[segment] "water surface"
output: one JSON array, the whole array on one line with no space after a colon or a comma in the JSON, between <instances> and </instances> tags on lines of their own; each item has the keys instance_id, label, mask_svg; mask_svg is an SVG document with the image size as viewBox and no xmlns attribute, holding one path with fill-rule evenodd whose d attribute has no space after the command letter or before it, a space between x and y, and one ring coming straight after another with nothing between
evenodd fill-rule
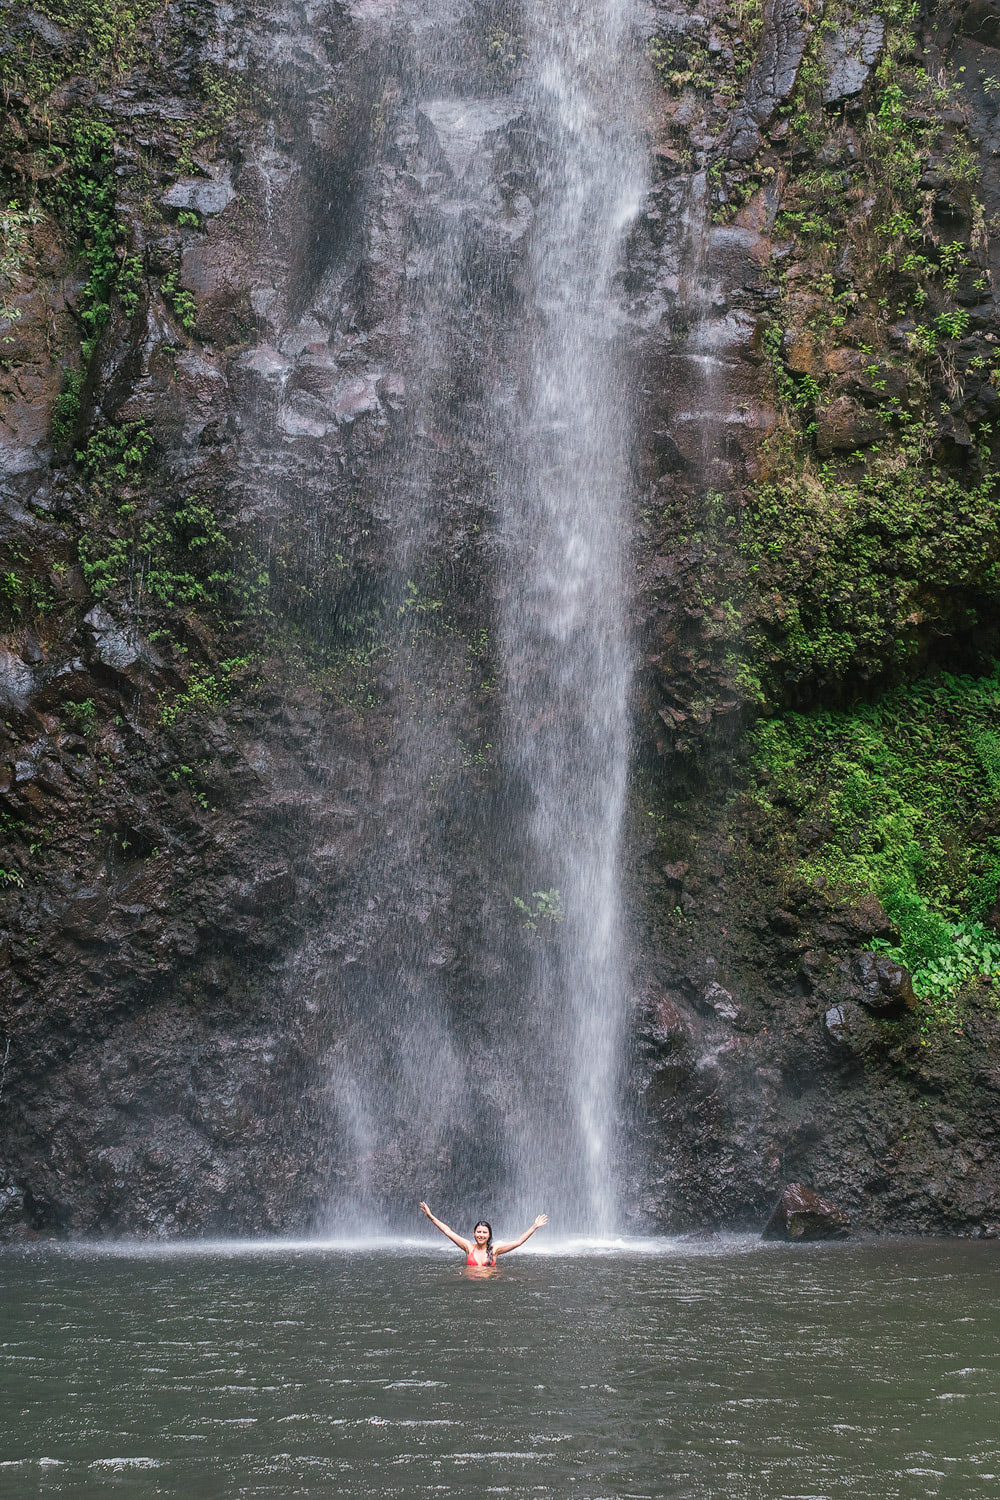
<instances>
[{"instance_id":1,"label":"water surface","mask_svg":"<svg viewBox=\"0 0 1000 1500\"><path fill-rule=\"evenodd\" d=\"M467 1278L454 1251L405 1246L396 1253L301 1246L207 1248L198 1254L41 1252L0 1256L0 1487L5 1500L34 1496L332 1497L473 1495L662 1500L867 1500L1000 1493L998 1250L994 1245L929 1241L794 1249L722 1242L702 1249L675 1244L599 1254L519 1253L491 1278Z\"/></svg>"}]
</instances>

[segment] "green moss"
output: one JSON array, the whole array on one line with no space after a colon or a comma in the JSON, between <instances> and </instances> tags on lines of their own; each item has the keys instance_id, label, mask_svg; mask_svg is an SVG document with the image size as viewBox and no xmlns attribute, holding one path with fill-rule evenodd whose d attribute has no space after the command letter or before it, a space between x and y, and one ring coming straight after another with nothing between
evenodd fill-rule
<instances>
[{"instance_id":1,"label":"green moss","mask_svg":"<svg viewBox=\"0 0 1000 1500\"><path fill-rule=\"evenodd\" d=\"M976 152L954 107L962 92L956 70L923 65L919 7L902 0L876 5L888 28L863 124L824 109L814 70L804 70L787 110L798 141L815 131L824 155L778 147L784 157L774 276L773 322L761 332L779 422L762 448L759 480L742 511L738 535L743 663L739 684L745 698L756 705L849 698L910 676L935 660L977 669L998 649L995 623L1000 605L1000 453L995 432L973 399L983 381L1000 387L1000 362L985 340L973 353L958 346L971 327L970 312L956 301L961 286L979 278L986 289L984 210L974 195ZM844 6L828 6L806 52L814 60L826 29L839 23ZM957 207L939 221L934 208L940 194Z\"/></svg>"},{"instance_id":2,"label":"green moss","mask_svg":"<svg viewBox=\"0 0 1000 1500\"><path fill-rule=\"evenodd\" d=\"M825 878L836 892L875 892L899 933L898 958L912 970L918 992L933 1002L949 1001L960 984L974 973L1000 971L1000 952L991 954L996 935L981 925L1000 884L1000 739L995 728L1000 712L1000 667L980 678L946 675L889 693L876 703L845 711L792 714L759 723L752 734L752 796L784 858L798 859L797 873L808 879Z\"/></svg>"},{"instance_id":3,"label":"green moss","mask_svg":"<svg viewBox=\"0 0 1000 1500\"><path fill-rule=\"evenodd\" d=\"M990 477L972 485L929 465L928 433L921 428L896 443L874 450L860 476L834 463L807 463L800 471L763 485L750 496L741 527L740 551L746 565L745 647L755 675L772 703L803 687L835 689L845 678L864 681L906 671L919 657L928 634L943 614L969 632L1000 594L1000 495Z\"/></svg>"}]
</instances>

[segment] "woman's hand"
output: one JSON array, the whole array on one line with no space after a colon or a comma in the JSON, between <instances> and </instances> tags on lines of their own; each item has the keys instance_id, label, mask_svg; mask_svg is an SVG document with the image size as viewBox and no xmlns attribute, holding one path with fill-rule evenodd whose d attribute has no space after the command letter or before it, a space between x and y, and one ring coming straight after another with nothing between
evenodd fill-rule
<instances>
[{"instance_id":1,"label":"woman's hand","mask_svg":"<svg viewBox=\"0 0 1000 1500\"><path fill-rule=\"evenodd\" d=\"M549 1222L547 1214L541 1214L535 1219L530 1227L516 1240L494 1245L494 1254L498 1256L507 1253L520 1247L531 1237L538 1228L543 1227Z\"/></svg>"},{"instance_id":2,"label":"woman's hand","mask_svg":"<svg viewBox=\"0 0 1000 1500\"><path fill-rule=\"evenodd\" d=\"M447 1225L437 1218L431 1211L426 1203L421 1201L419 1207L429 1220L448 1238L467 1253L471 1252L474 1243L458 1235Z\"/></svg>"}]
</instances>

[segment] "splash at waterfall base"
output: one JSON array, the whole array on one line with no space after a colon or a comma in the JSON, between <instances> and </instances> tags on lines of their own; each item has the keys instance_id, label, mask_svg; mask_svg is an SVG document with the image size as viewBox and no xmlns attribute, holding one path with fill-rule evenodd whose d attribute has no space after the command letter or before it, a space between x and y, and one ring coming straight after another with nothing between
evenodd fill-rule
<instances>
[{"instance_id":1,"label":"splash at waterfall base","mask_svg":"<svg viewBox=\"0 0 1000 1500\"><path fill-rule=\"evenodd\" d=\"M456 317L446 334L465 361L448 421L417 436L439 503L427 525L435 565L388 590L387 457L413 407L395 355L410 339L400 320L418 153L447 158L447 117L424 109L395 159L369 158L394 107L372 91L373 23L350 14L306 30L300 16L238 14L225 36L203 17L149 39L150 58L166 57L139 124L111 61L80 56L24 13L24 57L45 54L76 83L50 100L33 74L10 95L22 129L1 148L12 178L53 183L31 243L8 355L18 375L3 411L7 459L0 541L22 591L4 593L4 884L0 1224L8 1234L306 1232L355 1191L360 1158L374 1198L400 1202L402 1183L483 1212L504 1167L498 1144L459 1127L430 1166L404 1130L366 1153L331 1082L362 1049L379 1050L368 999L404 958L416 976L399 1003L437 1014L480 1080L495 1037L521 1025L533 992L525 981L568 934L524 917L559 881L516 860L483 869L504 814L496 793L502 711L496 624L487 605L496 571L495 469L480 417L482 314ZM887 131L873 77L847 110L813 99L808 68L787 97L818 139L782 135L778 100L760 169L694 170L687 144L723 107L682 75L727 66L713 7L705 24L667 37L697 54L649 96L657 177L627 249L630 306L622 333L641 372L632 636L638 641L636 747L622 858L634 961L625 983L620 1130L637 1146L619 1184L623 1221L642 1226L762 1225L786 1180L811 1181L864 1228L995 1234L998 1021L992 986L972 976L951 1019L928 1008L881 1014L859 998L855 972L867 952L900 936L879 899L837 889L816 863L839 846L821 794L806 806L748 766L747 730L754 716L851 705L945 668L983 684L995 646L987 440L965 441L990 408L994 314L969 264L954 295L935 280L932 323L859 313L847 332L810 323L829 258L803 231L813 167L839 176L852 289L868 298L859 208L883 180L856 140ZM507 296L526 227L516 115L501 126L485 83L483 168L508 177L507 201L476 200L483 235L465 247ZM112 180L114 221L135 280L106 289L106 324L85 355L78 320L96 295L78 205ZM912 723L916 771L952 774L972 689L960 686ZM978 255L970 192L939 152L928 172L936 234ZM997 833L997 794L981 764L973 798L957 799L942 845L984 849ZM959 29L923 36L942 65L985 79L992 48ZM419 831L434 858L418 879L404 840L417 764L424 798L452 815ZM91 68L112 102L104 136L81 135L76 101ZM890 479L863 493L854 448L881 427ZM889 407L901 379L929 435L915 460ZM976 83L967 123L948 126L970 152L996 114L993 94ZM266 33L283 37L275 98L236 88L270 52ZM940 338L941 368L912 345L907 321ZM432 721L444 727L434 764L413 749ZM707 459L694 417L725 436ZM823 46L782 23L783 47ZM964 365L962 394L947 388L947 358ZM911 508L884 527L889 490ZM367 853L389 850L374 893ZM797 498L784 509L763 494L769 481ZM775 193L798 220L777 226Z\"/></svg>"}]
</instances>

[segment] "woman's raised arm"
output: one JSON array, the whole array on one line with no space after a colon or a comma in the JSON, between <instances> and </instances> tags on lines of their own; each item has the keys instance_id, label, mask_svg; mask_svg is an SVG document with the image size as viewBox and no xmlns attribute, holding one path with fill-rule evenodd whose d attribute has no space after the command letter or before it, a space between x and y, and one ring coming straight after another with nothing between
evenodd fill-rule
<instances>
[{"instance_id":1,"label":"woman's raised arm","mask_svg":"<svg viewBox=\"0 0 1000 1500\"><path fill-rule=\"evenodd\" d=\"M535 1220L531 1226L517 1240L494 1245L494 1254L498 1256L511 1251L519 1247L539 1228L547 1224L547 1215L541 1214Z\"/></svg>"},{"instance_id":2,"label":"woman's raised arm","mask_svg":"<svg viewBox=\"0 0 1000 1500\"><path fill-rule=\"evenodd\" d=\"M426 1203L421 1202L419 1206L428 1219L447 1237L460 1248L469 1253L472 1248L472 1242L459 1236L448 1226L436 1217L431 1211Z\"/></svg>"}]
</instances>

